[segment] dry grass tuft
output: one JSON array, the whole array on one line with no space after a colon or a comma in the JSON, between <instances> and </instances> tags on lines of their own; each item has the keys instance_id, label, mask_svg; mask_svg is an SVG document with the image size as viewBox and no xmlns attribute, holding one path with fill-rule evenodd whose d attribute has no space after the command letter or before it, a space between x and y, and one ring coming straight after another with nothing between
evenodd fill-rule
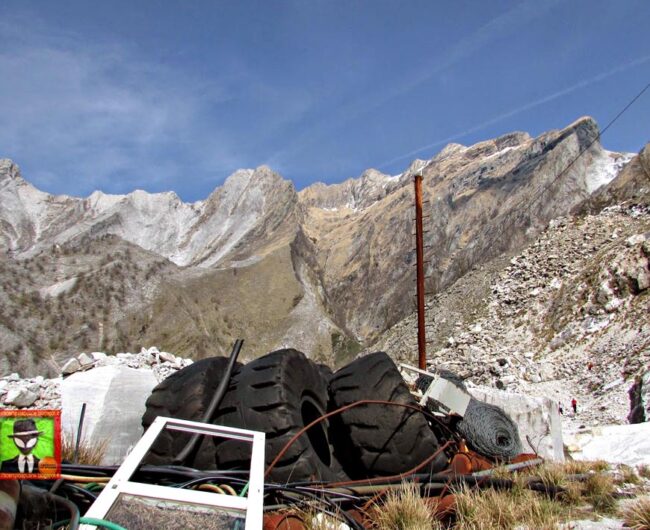
<instances>
[{"instance_id":1,"label":"dry grass tuft","mask_svg":"<svg viewBox=\"0 0 650 530\"><path fill-rule=\"evenodd\" d=\"M622 484L631 484L635 485L640 484L641 480L639 476L635 471L633 467L626 465L620 465L620 477L617 481L617 483Z\"/></svg>"},{"instance_id":2,"label":"dry grass tuft","mask_svg":"<svg viewBox=\"0 0 650 530\"><path fill-rule=\"evenodd\" d=\"M565 488L568 484L566 468L561 464L550 464L550 463L539 467L536 471L535 474L547 488Z\"/></svg>"},{"instance_id":3,"label":"dry grass tuft","mask_svg":"<svg viewBox=\"0 0 650 530\"><path fill-rule=\"evenodd\" d=\"M442 524L434 518L429 507L420 495L417 485L410 483L404 483L402 489L390 491L382 502L375 505L375 511L374 520L377 530L436 530L445 528Z\"/></svg>"},{"instance_id":4,"label":"dry grass tuft","mask_svg":"<svg viewBox=\"0 0 650 530\"><path fill-rule=\"evenodd\" d=\"M87 440L82 438L79 448L76 463L90 465L100 465L109 446L110 439L101 440L101 442L92 444ZM76 439L71 433L63 431L61 437L61 454L64 461L74 462L74 456Z\"/></svg>"},{"instance_id":5,"label":"dry grass tuft","mask_svg":"<svg viewBox=\"0 0 650 530\"><path fill-rule=\"evenodd\" d=\"M603 513L614 513L616 510L616 500L614 496L614 483L610 476L602 474L593 474L582 484L583 495L586 500L591 503L595 511Z\"/></svg>"},{"instance_id":6,"label":"dry grass tuft","mask_svg":"<svg viewBox=\"0 0 650 530\"><path fill-rule=\"evenodd\" d=\"M572 460L567 460L562 464L560 464L563 468L566 474L570 475L583 474L593 469L592 467L594 463L586 461Z\"/></svg>"},{"instance_id":7,"label":"dry grass tuft","mask_svg":"<svg viewBox=\"0 0 650 530\"><path fill-rule=\"evenodd\" d=\"M568 482L565 487L565 491L561 495L559 500L568 506L579 506L584 504L584 500L582 496L582 485L578 482Z\"/></svg>"},{"instance_id":8,"label":"dry grass tuft","mask_svg":"<svg viewBox=\"0 0 650 530\"><path fill-rule=\"evenodd\" d=\"M460 530L500 530L518 527L531 528L542 530L555 528L560 521L563 510L560 505L532 491L515 486L512 490L496 490L492 489L478 490L471 490L465 487L461 488L456 494L457 519L454 528Z\"/></svg>"},{"instance_id":9,"label":"dry grass tuft","mask_svg":"<svg viewBox=\"0 0 650 530\"><path fill-rule=\"evenodd\" d=\"M306 508L294 511L294 515L302 520L304 525L305 530L327 530L338 529L343 521L343 517L338 517L324 513L312 506Z\"/></svg>"},{"instance_id":10,"label":"dry grass tuft","mask_svg":"<svg viewBox=\"0 0 650 530\"><path fill-rule=\"evenodd\" d=\"M587 463L589 466L589 470L592 471L601 473L607 471L611 470L611 465L607 462L603 460L596 460L598 461L588 462Z\"/></svg>"},{"instance_id":11,"label":"dry grass tuft","mask_svg":"<svg viewBox=\"0 0 650 530\"><path fill-rule=\"evenodd\" d=\"M639 500L627 508L624 512L623 516L625 524L633 530L650 530L650 499L646 498Z\"/></svg>"},{"instance_id":12,"label":"dry grass tuft","mask_svg":"<svg viewBox=\"0 0 650 530\"><path fill-rule=\"evenodd\" d=\"M505 466L501 466L493 468L491 476L496 479L510 480L514 480L518 474L510 470Z\"/></svg>"}]
</instances>

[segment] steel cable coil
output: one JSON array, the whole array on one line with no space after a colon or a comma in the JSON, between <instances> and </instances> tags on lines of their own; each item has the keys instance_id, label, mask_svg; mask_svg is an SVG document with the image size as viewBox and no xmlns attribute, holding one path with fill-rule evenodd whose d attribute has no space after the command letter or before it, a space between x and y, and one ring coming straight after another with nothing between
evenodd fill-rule
<instances>
[{"instance_id":1,"label":"steel cable coil","mask_svg":"<svg viewBox=\"0 0 650 530\"><path fill-rule=\"evenodd\" d=\"M457 430L466 440L469 446L478 453L488 457L506 460L510 459L521 453L523 449L517 426L511 418L499 407L471 398L463 418L457 425Z\"/></svg>"}]
</instances>

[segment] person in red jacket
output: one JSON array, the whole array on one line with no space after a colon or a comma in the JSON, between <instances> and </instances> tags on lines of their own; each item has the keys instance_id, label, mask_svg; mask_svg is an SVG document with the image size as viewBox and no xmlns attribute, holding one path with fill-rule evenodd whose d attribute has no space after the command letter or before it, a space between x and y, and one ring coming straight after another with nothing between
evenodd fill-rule
<instances>
[{"instance_id":1,"label":"person in red jacket","mask_svg":"<svg viewBox=\"0 0 650 530\"><path fill-rule=\"evenodd\" d=\"M575 398L574 397L571 401L571 405L574 413L575 415L577 412L577 402Z\"/></svg>"}]
</instances>

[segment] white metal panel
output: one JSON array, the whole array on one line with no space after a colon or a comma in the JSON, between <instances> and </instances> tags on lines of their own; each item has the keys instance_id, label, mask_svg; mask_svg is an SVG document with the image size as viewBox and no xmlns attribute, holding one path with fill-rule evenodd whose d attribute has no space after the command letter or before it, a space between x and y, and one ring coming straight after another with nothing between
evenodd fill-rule
<instances>
[{"instance_id":1,"label":"white metal panel","mask_svg":"<svg viewBox=\"0 0 650 530\"><path fill-rule=\"evenodd\" d=\"M265 434L260 432L163 417L158 417L144 434L85 515L94 518L104 518L121 494L165 500L219 508L227 512L245 512L246 521L244 530L261 530L263 519L264 457ZM160 433L164 428L227 438L252 443L252 450L247 497L238 497L208 492L131 482L130 479ZM88 529L95 528L91 525L82 525L81 528Z\"/></svg>"},{"instance_id":2,"label":"white metal panel","mask_svg":"<svg viewBox=\"0 0 650 530\"><path fill-rule=\"evenodd\" d=\"M471 396L453 383L437 376L430 385L421 400L421 405L427 406L429 400L433 400L435 404L442 407L444 412L455 413L463 417L471 398Z\"/></svg>"}]
</instances>

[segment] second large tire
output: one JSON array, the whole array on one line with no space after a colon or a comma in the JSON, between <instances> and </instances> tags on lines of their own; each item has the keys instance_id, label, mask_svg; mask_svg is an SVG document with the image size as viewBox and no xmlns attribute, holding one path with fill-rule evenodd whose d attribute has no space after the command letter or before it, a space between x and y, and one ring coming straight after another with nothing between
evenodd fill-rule
<instances>
[{"instance_id":1,"label":"second large tire","mask_svg":"<svg viewBox=\"0 0 650 530\"><path fill-rule=\"evenodd\" d=\"M302 428L326 412L328 396L326 380L319 368L302 353L293 349L284 349L270 353L247 364L231 381L231 385L221 406L215 423L223 425L266 432L265 458L267 467L292 437ZM273 481L284 482L303 480L333 480L338 477L328 437L327 422L315 426L298 438L274 468L269 477ZM251 449L237 440L215 440L217 461L220 468L247 468Z\"/></svg>"},{"instance_id":2,"label":"second large tire","mask_svg":"<svg viewBox=\"0 0 650 530\"><path fill-rule=\"evenodd\" d=\"M196 421L201 421L218 386L226 371L229 359L225 357L212 357L197 361L171 375L156 386L146 402L146 409L142 419L142 424L145 430L149 427L158 416L163 416ZM145 459L145 463L160 465L171 463L189 440L191 435L176 431L162 430ZM200 469L215 469L216 465L214 445L209 437L204 437L193 461L188 464ZM233 376L240 369L241 365L237 363L233 370Z\"/></svg>"},{"instance_id":3,"label":"second large tire","mask_svg":"<svg viewBox=\"0 0 650 530\"><path fill-rule=\"evenodd\" d=\"M331 418L331 436L336 456L349 476L356 479L394 475L407 471L424 461L438 449L439 444L424 415L418 411L387 405L369 404L355 407ZM330 411L361 400L382 400L417 406L395 364L385 352L376 352L355 360L335 373L330 380ZM447 466L446 456L442 453L422 471L439 471Z\"/></svg>"}]
</instances>

